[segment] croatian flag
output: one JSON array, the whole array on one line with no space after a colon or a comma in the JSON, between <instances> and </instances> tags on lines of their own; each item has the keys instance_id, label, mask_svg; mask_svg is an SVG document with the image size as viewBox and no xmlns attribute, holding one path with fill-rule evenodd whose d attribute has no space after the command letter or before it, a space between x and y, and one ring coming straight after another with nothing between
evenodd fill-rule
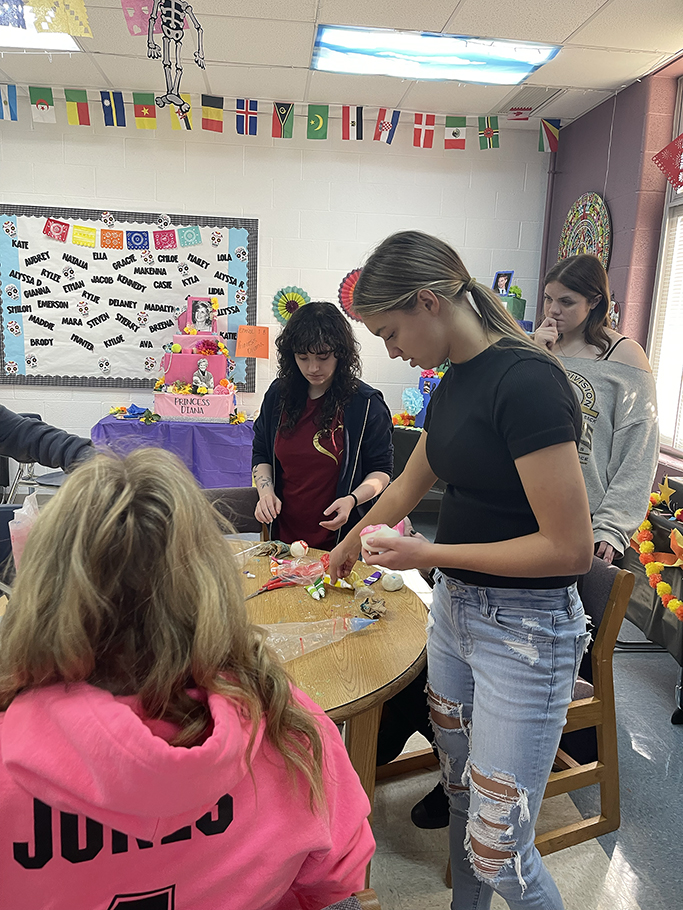
<instances>
[{"instance_id":1,"label":"croatian flag","mask_svg":"<svg viewBox=\"0 0 683 910\"><path fill-rule=\"evenodd\" d=\"M431 148L433 147L435 121L435 114L414 113L414 132L413 143L414 147Z\"/></svg>"},{"instance_id":2,"label":"croatian flag","mask_svg":"<svg viewBox=\"0 0 683 910\"><path fill-rule=\"evenodd\" d=\"M345 104L342 108L342 140L363 140L363 106L358 106L352 107Z\"/></svg>"},{"instance_id":3,"label":"croatian flag","mask_svg":"<svg viewBox=\"0 0 683 910\"><path fill-rule=\"evenodd\" d=\"M11 84L9 85L0 85L0 120L18 121L17 108L17 102L16 85Z\"/></svg>"},{"instance_id":4,"label":"croatian flag","mask_svg":"<svg viewBox=\"0 0 683 910\"><path fill-rule=\"evenodd\" d=\"M236 101L236 130L239 135L249 135L253 136L257 135L257 121L258 101L238 98Z\"/></svg>"},{"instance_id":5,"label":"croatian flag","mask_svg":"<svg viewBox=\"0 0 683 910\"><path fill-rule=\"evenodd\" d=\"M387 108L380 108L378 114L373 140L380 141L390 144L393 140L400 116L400 111L394 110L390 120L387 117Z\"/></svg>"}]
</instances>

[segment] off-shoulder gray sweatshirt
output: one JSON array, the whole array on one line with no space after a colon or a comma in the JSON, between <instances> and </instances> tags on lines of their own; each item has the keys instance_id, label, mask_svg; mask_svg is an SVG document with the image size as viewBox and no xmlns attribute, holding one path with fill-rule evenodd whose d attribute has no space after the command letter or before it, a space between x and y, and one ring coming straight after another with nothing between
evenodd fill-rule
<instances>
[{"instance_id":1,"label":"off-shoulder gray sweatshirt","mask_svg":"<svg viewBox=\"0 0 683 910\"><path fill-rule=\"evenodd\" d=\"M579 454L588 494L595 541L606 541L622 553L627 549L632 533L645 518L648 501L657 467L659 451L659 435L655 383L651 373L619 362L578 358L561 358L573 387L578 395L584 419Z\"/></svg>"}]
</instances>

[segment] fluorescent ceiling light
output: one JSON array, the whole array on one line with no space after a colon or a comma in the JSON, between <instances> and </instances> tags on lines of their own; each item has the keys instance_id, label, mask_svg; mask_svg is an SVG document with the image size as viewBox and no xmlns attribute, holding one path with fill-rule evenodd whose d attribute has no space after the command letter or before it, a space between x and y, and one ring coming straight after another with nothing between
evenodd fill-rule
<instances>
[{"instance_id":1,"label":"fluorescent ceiling light","mask_svg":"<svg viewBox=\"0 0 683 910\"><path fill-rule=\"evenodd\" d=\"M33 49L48 51L65 51L80 52L81 49L71 35L64 33L37 31L35 27L35 17L31 6L25 5L23 9L26 26L25 29L8 26L0 26L0 49L7 48Z\"/></svg>"},{"instance_id":2,"label":"fluorescent ceiling light","mask_svg":"<svg viewBox=\"0 0 683 910\"><path fill-rule=\"evenodd\" d=\"M462 36L391 30L319 25L310 69L341 73L390 76L416 80L446 80L481 84L514 85L521 82L558 53L560 47L556 46Z\"/></svg>"}]
</instances>

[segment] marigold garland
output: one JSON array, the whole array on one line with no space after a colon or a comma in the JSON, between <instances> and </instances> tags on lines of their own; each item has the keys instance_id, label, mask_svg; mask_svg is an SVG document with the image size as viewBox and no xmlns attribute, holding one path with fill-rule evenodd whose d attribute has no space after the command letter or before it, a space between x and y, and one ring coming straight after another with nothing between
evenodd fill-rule
<instances>
[{"instance_id":1,"label":"marigold garland","mask_svg":"<svg viewBox=\"0 0 683 910\"><path fill-rule=\"evenodd\" d=\"M649 500L648 509L646 518L639 526L636 539L639 543L640 556L639 560L644 567L650 585L661 598L664 606L676 615L679 620L683 621L683 601L673 596L671 586L662 579L662 572L664 565L653 557L654 547L652 529L652 523L648 520L651 509L662 502L662 496L658 493L651 493ZM683 519L683 509L678 509L673 516L678 520Z\"/></svg>"}]
</instances>

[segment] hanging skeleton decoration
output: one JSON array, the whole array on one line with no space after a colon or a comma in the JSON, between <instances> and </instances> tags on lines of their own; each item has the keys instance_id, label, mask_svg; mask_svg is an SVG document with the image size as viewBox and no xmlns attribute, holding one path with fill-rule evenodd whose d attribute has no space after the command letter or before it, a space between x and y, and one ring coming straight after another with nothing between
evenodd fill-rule
<instances>
[{"instance_id":1,"label":"hanging skeleton decoration","mask_svg":"<svg viewBox=\"0 0 683 910\"><path fill-rule=\"evenodd\" d=\"M180 96L180 83L183 70L181 58L184 22L186 16L197 30L197 49L194 53L194 60L200 68L205 69L203 42L203 30L194 13L192 6L185 0L155 0L148 22L148 57L155 59L162 59L166 83L166 93L155 98L156 105L160 108L172 103L176 106L178 117L184 117L191 108ZM161 49L154 39L153 33L158 15L161 19L163 58Z\"/></svg>"}]
</instances>

